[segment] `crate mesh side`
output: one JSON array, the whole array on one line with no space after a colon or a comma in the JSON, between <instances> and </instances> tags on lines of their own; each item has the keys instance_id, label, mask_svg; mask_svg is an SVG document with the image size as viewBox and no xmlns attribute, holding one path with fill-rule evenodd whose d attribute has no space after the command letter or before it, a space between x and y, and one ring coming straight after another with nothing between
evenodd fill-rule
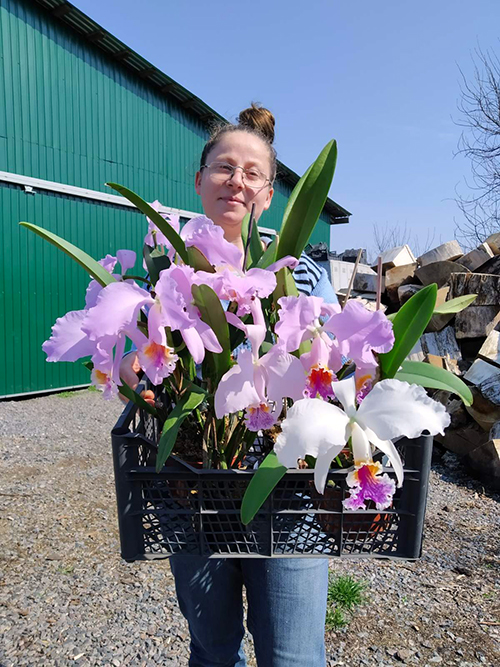
<instances>
[{"instance_id":1,"label":"crate mesh side","mask_svg":"<svg viewBox=\"0 0 500 667\"><path fill-rule=\"evenodd\" d=\"M142 529L143 557L166 556L176 553L228 556L312 556L407 557L401 535L411 535L414 515L401 500L427 493L420 483L421 472L412 468L405 471L404 490L397 489L390 509L378 511L372 502L367 502L367 511L347 512L342 504L349 491L346 482L347 470L337 470L330 473L325 495L319 495L315 489L312 474L288 471L252 522L246 527L239 521L241 502L251 476L227 471L195 471L174 463L157 475L154 469L160 432L156 419L140 410L130 424L131 438L136 434L143 436L127 440L127 447L137 447L137 471L128 472L128 482L134 489L140 488L141 508L134 510ZM421 443L403 440L396 444L403 459L415 461L415 452Z\"/></svg>"}]
</instances>

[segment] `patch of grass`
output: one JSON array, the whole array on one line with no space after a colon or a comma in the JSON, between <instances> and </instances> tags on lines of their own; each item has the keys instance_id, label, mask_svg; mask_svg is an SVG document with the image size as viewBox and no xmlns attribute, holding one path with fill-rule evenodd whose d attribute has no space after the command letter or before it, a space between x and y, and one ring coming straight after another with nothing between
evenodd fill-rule
<instances>
[{"instance_id":1,"label":"patch of grass","mask_svg":"<svg viewBox=\"0 0 500 667\"><path fill-rule=\"evenodd\" d=\"M327 608L325 627L328 630L340 629L348 624L348 622L342 610L338 607Z\"/></svg>"},{"instance_id":2,"label":"patch of grass","mask_svg":"<svg viewBox=\"0 0 500 667\"><path fill-rule=\"evenodd\" d=\"M62 574L68 575L73 573L74 569L74 565L62 565L58 567L58 571L61 575Z\"/></svg>"},{"instance_id":3,"label":"patch of grass","mask_svg":"<svg viewBox=\"0 0 500 667\"><path fill-rule=\"evenodd\" d=\"M327 604L327 610L325 626L327 630L338 629L345 626L349 623L350 618L357 607L364 603L366 586L364 582L358 581L350 575L335 576L330 574L329 578Z\"/></svg>"},{"instance_id":4,"label":"patch of grass","mask_svg":"<svg viewBox=\"0 0 500 667\"><path fill-rule=\"evenodd\" d=\"M90 386L86 389L90 392L96 392L98 391L97 387L93 385L88 385Z\"/></svg>"},{"instance_id":5,"label":"patch of grass","mask_svg":"<svg viewBox=\"0 0 500 667\"><path fill-rule=\"evenodd\" d=\"M71 391L64 391L56 394L57 397L62 398L68 398L73 396L75 392Z\"/></svg>"}]
</instances>

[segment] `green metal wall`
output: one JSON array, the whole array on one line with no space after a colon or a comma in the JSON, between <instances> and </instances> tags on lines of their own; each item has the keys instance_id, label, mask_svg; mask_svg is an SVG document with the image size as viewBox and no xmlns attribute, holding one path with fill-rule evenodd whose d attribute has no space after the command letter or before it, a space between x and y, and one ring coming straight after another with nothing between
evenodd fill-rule
<instances>
[{"instance_id":1,"label":"green metal wall","mask_svg":"<svg viewBox=\"0 0 500 667\"><path fill-rule=\"evenodd\" d=\"M30 1L0 0L0 143L0 170L101 191L106 180L123 183L149 201L158 199L165 205L198 212L202 209L192 184L207 132L201 122L50 17ZM79 267L17 224L20 220L32 221L74 242L97 259L121 247L140 251L146 220L132 209L39 191L34 195L26 194L23 188L0 183L0 221L2 236L0 279L0 360L4 374L0 378L0 396L78 385L88 382L88 372L74 364L47 364L40 348L56 318L68 310L82 308L87 277ZM261 224L278 230L290 189L278 182L272 207L261 219ZM311 242L329 241L329 225L319 221Z\"/></svg>"}]
</instances>

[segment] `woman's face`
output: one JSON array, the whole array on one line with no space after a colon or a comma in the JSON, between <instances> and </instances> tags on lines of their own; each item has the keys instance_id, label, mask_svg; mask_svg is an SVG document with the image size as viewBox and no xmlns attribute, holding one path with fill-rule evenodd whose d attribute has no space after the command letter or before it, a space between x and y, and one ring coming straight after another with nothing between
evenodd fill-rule
<instances>
[{"instance_id":1,"label":"woman's face","mask_svg":"<svg viewBox=\"0 0 500 667\"><path fill-rule=\"evenodd\" d=\"M222 182L216 182L211 178L209 170L204 169L196 174L195 187L197 194L201 196L203 208L206 216L229 232L238 230L241 226L244 216L249 213L253 204L255 204L255 217L258 221L263 211L269 208L273 194L273 189L269 184L259 189L253 189L245 185L241 168L236 170L232 178ZM271 174L271 167L268 147L262 139L244 131L231 131L223 134L221 138L207 156L206 165L216 161L223 161L235 166L240 166L246 169L256 167L269 178Z\"/></svg>"}]
</instances>

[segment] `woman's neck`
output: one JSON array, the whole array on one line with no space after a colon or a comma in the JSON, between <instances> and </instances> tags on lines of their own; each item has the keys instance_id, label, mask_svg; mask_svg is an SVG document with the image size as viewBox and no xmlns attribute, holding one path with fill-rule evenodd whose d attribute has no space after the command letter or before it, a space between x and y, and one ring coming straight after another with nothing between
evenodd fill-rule
<instances>
[{"instance_id":1,"label":"woman's neck","mask_svg":"<svg viewBox=\"0 0 500 667\"><path fill-rule=\"evenodd\" d=\"M241 228L235 227L228 228L223 228L225 240L235 245L243 252L244 248L242 239L241 234Z\"/></svg>"}]
</instances>

